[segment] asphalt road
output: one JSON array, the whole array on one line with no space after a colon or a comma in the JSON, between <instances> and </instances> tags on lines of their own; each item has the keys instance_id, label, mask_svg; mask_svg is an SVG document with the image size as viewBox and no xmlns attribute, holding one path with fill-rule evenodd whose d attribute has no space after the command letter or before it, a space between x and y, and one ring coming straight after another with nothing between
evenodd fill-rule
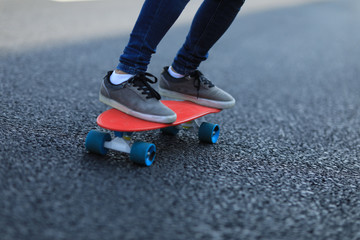
<instances>
[{"instance_id":1,"label":"asphalt road","mask_svg":"<svg viewBox=\"0 0 360 240\"><path fill-rule=\"evenodd\" d=\"M125 154L111 152L105 157L86 153L83 143L88 131L96 128L96 116L107 108L97 100L100 82L105 72L115 66L118 56L128 39L127 27L131 26L136 16L133 12L120 16L124 21L119 22L119 32L113 27L120 4L110 0L106 1L74 3L58 3L42 0L31 1L3 0L0 4L0 218L0 240L35 239L318 239L360 239L360 2L356 0L324 1L257 11L241 15L210 53L210 57L200 68L214 83L228 91L236 98L237 104L233 109L209 116L208 120L219 123L222 128L221 137L216 145L199 144L196 136L189 132L182 132L176 137L163 136L158 132L136 133L135 138L155 143L158 150L156 161L149 169L131 163ZM185 16L184 20L174 27L160 45L148 71L158 75L164 65L169 64L180 46L189 27ZM136 11L139 0L130 6Z\"/></svg>"}]
</instances>

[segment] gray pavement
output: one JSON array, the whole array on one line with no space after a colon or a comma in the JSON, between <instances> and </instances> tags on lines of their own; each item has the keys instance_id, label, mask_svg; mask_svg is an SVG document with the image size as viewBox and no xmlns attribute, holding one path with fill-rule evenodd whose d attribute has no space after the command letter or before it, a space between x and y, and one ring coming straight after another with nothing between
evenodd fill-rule
<instances>
[{"instance_id":1,"label":"gray pavement","mask_svg":"<svg viewBox=\"0 0 360 240\"><path fill-rule=\"evenodd\" d=\"M96 128L96 116L107 108L97 100L100 81L106 71L114 67L119 54L129 38L127 34L92 33L90 27L79 34L82 25L76 24L73 14L86 15L90 20L97 11L87 9L92 3L105 17L110 1L64 5L38 0L31 1L0 1L0 125L0 240L27 239L264 239L360 239L360 4L358 0L327 1L246 14L238 18L231 28L211 52L208 60L200 68L214 82L235 96L237 104L234 108L208 117L222 126L221 137L216 145L199 144L196 135L184 131L175 137L162 136L159 132L136 133L135 138L155 143L158 150L156 161L149 169L130 163L127 155L113 152L104 157L86 153L84 143L87 132ZM189 26L185 24L177 24L161 43L148 71L158 75L164 65L169 64L182 43ZM98 19L104 23L114 17ZM69 38L72 30L77 38ZM58 26L59 19L67 23ZM65 10L70 12L68 16L63 14Z\"/></svg>"}]
</instances>

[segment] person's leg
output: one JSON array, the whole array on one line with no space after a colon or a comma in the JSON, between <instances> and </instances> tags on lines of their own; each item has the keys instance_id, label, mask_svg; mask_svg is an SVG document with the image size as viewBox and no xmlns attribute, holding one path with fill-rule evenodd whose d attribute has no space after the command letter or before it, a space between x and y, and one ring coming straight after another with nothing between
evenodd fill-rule
<instances>
[{"instance_id":1,"label":"person's leg","mask_svg":"<svg viewBox=\"0 0 360 240\"><path fill-rule=\"evenodd\" d=\"M161 40L182 12L189 0L174 0L170 1L162 0L146 0L131 34L128 44L125 48L123 53L120 57L120 62L116 69L129 74L135 74L141 72L146 72L152 54L154 54L157 46Z\"/></svg>"},{"instance_id":2,"label":"person's leg","mask_svg":"<svg viewBox=\"0 0 360 240\"><path fill-rule=\"evenodd\" d=\"M200 72L197 69L201 62L207 59L208 51L225 32L231 24L239 11L245 0L205 0L199 9L194 19L189 33L184 44L177 54L171 67L165 67L161 75L159 87L159 93L164 96L192 101L199 104L222 109L234 106L235 100L230 94L217 87Z\"/></svg>"},{"instance_id":3,"label":"person's leg","mask_svg":"<svg viewBox=\"0 0 360 240\"><path fill-rule=\"evenodd\" d=\"M176 114L170 109L160 102L160 95L151 87L149 83L154 83L158 80L153 81L148 77L153 77L153 75L146 73L147 67L150 61L151 56L155 51L158 44L178 17L189 0L174 0L170 1L160 0L146 0L131 34L129 42L120 58L120 62L115 71L109 71L105 77L101 86L99 100L106 104L130 115L150 121L169 123L176 121Z\"/></svg>"},{"instance_id":4,"label":"person's leg","mask_svg":"<svg viewBox=\"0 0 360 240\"><path fill-rule=\"evenodd\" d=\"M204 0L195 17L192 23L190 31L184 44L177 54L172 65L173 69L178 73L186 75L196 70L202 61L206 60L208 56L208 52L216 42L225 32L231 24L240 10L245 0Z\"/></svg>"}]
</instances>

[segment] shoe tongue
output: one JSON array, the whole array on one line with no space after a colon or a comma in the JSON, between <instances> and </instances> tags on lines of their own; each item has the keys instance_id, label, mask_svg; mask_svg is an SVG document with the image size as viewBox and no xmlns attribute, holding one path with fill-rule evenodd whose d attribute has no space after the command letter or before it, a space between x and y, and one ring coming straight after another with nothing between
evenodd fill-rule
<instances>
[{"instance_id":1,"label":"shoe tongue","mask_svg":"<svg viewBox=\"0 0 360 240\"><path fill-rule=\"evenodd\" d=\"M138 78L133 78L132 81L133 84L137 86L145 86L144 82L142 81Z\"/></svg>"},{"instance_id":2,"label":"shoe tongue","mask_svg":"<svg viewBox=\"0 0 360 240\"><path fill-rule=\"evenodd\" d=\"M195 70L194 72L190 73L190 77L197 78L198 78L203 75L199 70Z\"/></svg>"},{"instance_id":3,"label":"shoe tongue","mask_svg":"<svg viewBox=\"0 0 360 240\"><path fill-rule=\"evenodd\" d=\"M135 76L131 81L135 87L140 87L142 92L142 94L147 95L147 98L155 98L159 100L161 99L160 95L149 85L148 80L146 77L142 78L141 77L137 77Z\"/></svg>"},{"instance_id":4,"label":"shoe tongue","mask_svg":"<svg viewBox=\"0 0 360 240\"><path fill-rule=\"evenodd\" d=\"M194 78L196 80L194 81L199 81L198 85L201 81L204 84L209 85L210 88L216 86L208 79L198 70L197 70L190 75L190 76Z\"/></svg>"},{"instance_id":5,"label":"shoe tongue","mask_svg":"<svg viewBox=\"0 0 360 240\"><path fill-rule=\"evenodd\" d=\"M130 80L129 78L129 82L133 84L134 86L139 87L147 87L147 84L145 84L146 80L146 78L142 78L138 76L136 76L132 77Z\"/></svg>"}]
</instances>

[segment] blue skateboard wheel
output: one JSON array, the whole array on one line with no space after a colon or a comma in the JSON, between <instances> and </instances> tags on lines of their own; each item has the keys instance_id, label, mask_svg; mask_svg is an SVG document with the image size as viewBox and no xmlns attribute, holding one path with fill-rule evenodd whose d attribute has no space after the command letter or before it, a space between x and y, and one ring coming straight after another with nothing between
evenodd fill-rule
<instances>
[{"instance_id":1,"label":"blue skateboard wheel","mask_svg":"<svg viewBox=\"0 0 360 240\"><path fill-rule=\"evenodd\" d=\"M106 154L108 150L104 146L105 141L111 141L111 135L108 133L98 131L94 130L91 130L87 135L85 142L85 148L90 152L96 153L102 155L106 155Z\"/></svg>"},{"instance_id":2,"label":"blue skateboard wheel","mask_svg":"<svg viewBox=\"0 0 360 240\"><path fill-rule=\"evenodd\" d=\"M130 160L134 162L135 163L146 166L150 166L153 162L155 158L156 152L156 148L154 144L142 142L136 142L132 145L130 155Z\"/></svg>"},{"instance_id":3,"label":"blue skateboard wheel","mask_svg":"<svg viewBox=\"0 0 360 240\"><path fill-rule=\"evenodd\" d=\"M201 142L210 143L212 144L217 142L220 132L220 128L218 124L213 124L205 122L203 122L200 126L198 134L199 138L199 139Z\"/></svg>"}]
</instances>

